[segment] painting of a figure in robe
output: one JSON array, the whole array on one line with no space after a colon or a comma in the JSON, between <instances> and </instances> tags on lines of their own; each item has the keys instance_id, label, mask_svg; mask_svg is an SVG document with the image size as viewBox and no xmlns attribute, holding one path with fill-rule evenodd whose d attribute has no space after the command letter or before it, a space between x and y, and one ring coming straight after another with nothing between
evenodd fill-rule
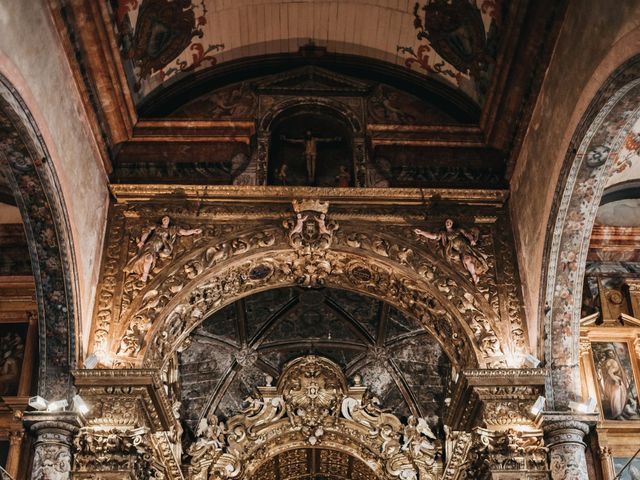
<instances>
[{"instance_id":1,"label":"painting of a figure in robe","mask_svg":"<svg viewBox=\"0 0 640 480\"><path fill-rule=\"evenodd\" d=\"M640 413L636 383L634 377L627 344L620 342L593 342L592 346L598 383L600 387L602 408L606 420L631 420L640 419Z\"/></svg>"},{"instance_id":2,"label":"painting of a figure in robe","mask_svg":"<svg viewBox=\"0 0 640 480\"><path fill-rule=\"evenodd\" d=\"M629 462L630 458L619 458L617 457L613 459L614 465L614 470L617 475L625 468L621 475L617 478L620 480L640 480L640 458L636 458L627 466Z\"/></svg>"},{"instance_id":3,"label":"painting of a figure in robe","mask_svg":"<svg viewBox=\"0 0 640 480\"><path fill-rule=\"evenodd\" d=\"M26 332L26 325L16 324L4 324L0 326L0 395L7 396L12 396L17 395L23 358Z\"/></svg>"},{"instance_id":4,"label":"painting of a figure in robe","mask_svg":"<svg viewBox=\"0 0 640 480\"><path fill-rule=\"evenodd\" d=\"M294 186L348 187L353 185L353 169L352 136L347 126L338 118L316 112L295 112L279 123L272 133L269 158L269 185Z\"/></svg>"}]
</instances>

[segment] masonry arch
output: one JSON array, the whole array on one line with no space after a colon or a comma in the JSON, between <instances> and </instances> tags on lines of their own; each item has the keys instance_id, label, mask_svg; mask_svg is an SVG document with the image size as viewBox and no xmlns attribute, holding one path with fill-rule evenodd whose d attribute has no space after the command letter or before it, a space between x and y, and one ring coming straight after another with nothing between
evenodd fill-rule
<instances>
[{"instance_id":1,"label":"masonry arch","mask_svg":"<svg viewBox=\"0 0 640 480\"><path fill-rule=\"evenodd\" d=\"M545 356L551 368L551 388L547 389L548 400L557 407L566 406L569 401L580 399L579 347L578 342L582 285L589 241L596 214L606 185L611 175L629 168L637 159L637 139L640 132L640 57L636 56L622 64L608 79L595 96L575 132L565 159L550 219L551 229L546 241L546 255L543 271L545 318Z\"/></svg>"},{"instance_id":2,"label":"masonry arch","mask_svg":"<svg viewBox=\"0 0 640 480\"><path fill-rule=\"evenodd\" d=\"M329 287L348 290L385 301L405 314L417 319L429 333L433 334L454 364L463 367L495 367L512 365L515 349L496 312L459 265L450 264L427 246L411 239L409 228L401 235L368 231L346 224L332 230L330 219L326 225L331 234L326 238L311 242L293 242L290 235L295 219L285 220L285 226L263 223L200 246L174 263L140 290L127 310L110 348L112 365L160 367L166 364L193 330L214 312L239 299L269 289L293 286L312 288ZM318 215L309 210L305 215Z\"/></svg>"},{"instance_id":3,"label":"masonry arch","mask_svg":"<svg viewBox=\"0 0 640 480\"><path fill-rule=\"evenodd\" d=\"M71 232L65 205L51 157L33 117L18 92L5 77L0 74L0 168L10 187L23 220L35 281L39 328L39 368L38 393L48 398L66 398L71 391L70 369L75 368L77 356L76 342L78 301L77 271L74 260Z\"/></svg>"}]
</instances>

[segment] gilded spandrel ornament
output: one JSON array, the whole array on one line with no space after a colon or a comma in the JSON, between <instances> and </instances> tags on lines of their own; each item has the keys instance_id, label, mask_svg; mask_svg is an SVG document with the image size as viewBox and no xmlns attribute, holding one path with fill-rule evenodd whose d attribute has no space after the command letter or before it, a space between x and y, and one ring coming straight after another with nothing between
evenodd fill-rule
<instances>
[{"instance_id":1,"label":"gilded spandrel ornament","mask_svg":"<svg viewBox=\"0 0 640 480\"><path fill-rule=\"evenodd\" d=\"M413 232L418 236L431 240L435 240L439 242L444 250L445 258L449 261L459 261L469 273L472 279L474 284L478 284L480 277L488 271L487 256L478 249L477 244L479 236L479 229L475 227L470 229L465 229L454 226L454 221L449 217L445 222L445 228L437 232L431 232L417 228Z\"/></svg>"},{"instance_id":2,"label":"gilded spandrel ornament","mask_svg":"<svg viewBox=\"0 0 640 480\"><path fill-rule=\"evenodd\" d=\"M155 225L145 228L140 238L137 242L138 251L134 257L128 262L124 268L125 273L136 275L143 284L147 282L149 276L159 259L164 259L169 258L173 255L174 247L179 236L188 236L202 234L201 228L187 229L170 225L170 217L165 215L162 218L160 225Z\"/></svg>"}]
</instances>

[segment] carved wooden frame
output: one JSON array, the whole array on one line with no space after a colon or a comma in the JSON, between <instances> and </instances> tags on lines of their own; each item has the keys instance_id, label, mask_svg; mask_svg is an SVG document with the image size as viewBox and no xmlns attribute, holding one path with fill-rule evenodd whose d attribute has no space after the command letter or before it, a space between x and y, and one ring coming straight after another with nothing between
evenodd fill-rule
<instances>
[{"instance_id":1,"label":"carved wooden frame","mask_svg":"<svg viewBox=\"0 0 640 480\"><path fill-rule=\"evenodd\" d=\"M627 347L636 389L640 386L640 321L638 325L622 326L585 326L581 327L580 346L580 362L582 381L582 395L585 400L591 397L596 399L599 419L596 428L598 434L599 454L605 480L613 480L615 476L613 461L614 457L631 457L637 451L637 440L640 435L640 420L605 420L601 399L602 393L597 379L595 362L591 345L595 342L609 342L624 343Z\"/></svg>"}]
</instances>

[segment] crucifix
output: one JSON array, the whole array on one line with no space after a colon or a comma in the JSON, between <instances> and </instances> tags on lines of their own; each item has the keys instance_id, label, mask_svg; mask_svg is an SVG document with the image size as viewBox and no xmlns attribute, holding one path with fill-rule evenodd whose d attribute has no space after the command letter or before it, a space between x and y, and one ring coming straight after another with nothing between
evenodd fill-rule
<instances>
[{"instance_id":1,"label":"crucifix","mask_svg":"<svg viewBox=\"0 0 640 480\"><path fill-rule=\"evenodd\" d=\"M306 130L304 138L301 139L289 138L283 135L279 138L283 141L294 144L304 144L304 157L306 162L307 176L309 183L314 183L316 171L317 145L319 143L323 143L338 142L342 141L342 137L335 137L321 138L312 136L311 131Z\"/></svg>"}]
</instances>

